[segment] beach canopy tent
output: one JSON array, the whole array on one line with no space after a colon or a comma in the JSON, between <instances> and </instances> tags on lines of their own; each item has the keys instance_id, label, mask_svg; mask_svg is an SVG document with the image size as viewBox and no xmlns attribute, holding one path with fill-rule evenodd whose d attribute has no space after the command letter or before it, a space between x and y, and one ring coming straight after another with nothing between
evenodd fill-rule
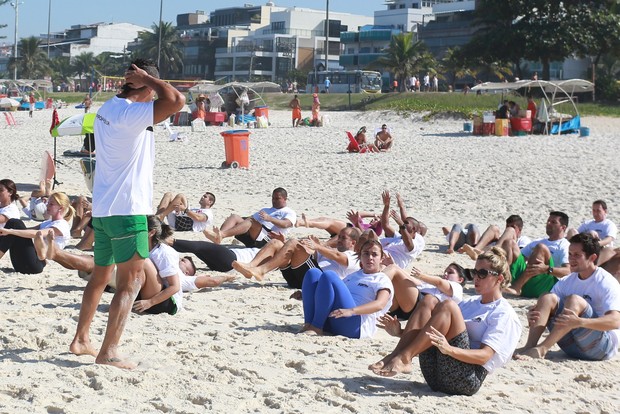
<instances>
[{"instance_id":1,"label":"beach canopy tent","mask_svg":"<svg viewBox=\"0 0 620 414\"><path fill-rule=\"evenodd\" d=\"M0 108L5 109L7 109L16 108L20 106L20 102L14 99L6 97L2 97L1 99L0 97Z\"/></svg>"},{"instance_id":2,"label":"beach canopy tent","mask_svg":"<svg viewBox=\"0 0 620 414\"><path fill-rule=\"evenodd\" d=\"M260 82L232 82L224 84L216 84L207 81L198 83L189 89L190 94L202 94L209 95L209 99L213 102L211 98L217 95L221 96L225 110L228 114L235 113L237 108L241 107L242 113L249 111L259 102L259 105L267 105L260 94L266 93L282 93L281 86L275 83L266 81Z\"/></svg>"},{"instance_id":3,"label":"beach canopy tent","mask_svg":"<svg viewBox=\"0 0 620 414\"><path fill-rule=\"evenodd\" d=\"M594 89L594 83L580 79L564 80L549 81L541 80L522 80L514 82L487 82L475 86L470 90L475 91L502 91L502 93L510 91L515 91L526 88L530 90L539 90L543 96L537 112L537 120L545 125L544 132L551 134L556 134L579 131L580 125L580 118L577 103L576 93L581 93L592 92ZM557 106L569 103L574 113L575 114L564 114L556 110Z\"/></svg>"}]
</instances>

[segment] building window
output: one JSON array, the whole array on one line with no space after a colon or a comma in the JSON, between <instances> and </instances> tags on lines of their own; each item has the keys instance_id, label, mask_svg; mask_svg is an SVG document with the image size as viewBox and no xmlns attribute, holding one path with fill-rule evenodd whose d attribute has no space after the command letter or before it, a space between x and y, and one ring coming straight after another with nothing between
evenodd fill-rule
<instances>
[{"instance_id":1,"label":"building window","mask_svg":"<svg viewBox=\"0 0 620 414\"><path fill-rule=\"evenodd\" d=\"M271 22L271 29L274 30L283 30L285 27L285 22L283 21L280 21L276 22Z\"/></svg>"}]
</instances>

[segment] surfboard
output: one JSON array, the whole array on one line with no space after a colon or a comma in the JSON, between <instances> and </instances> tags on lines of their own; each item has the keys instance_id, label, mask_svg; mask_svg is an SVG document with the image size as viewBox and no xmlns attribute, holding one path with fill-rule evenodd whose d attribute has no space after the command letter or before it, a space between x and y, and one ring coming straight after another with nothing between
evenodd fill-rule
<instances>
[{"instance_id":1,"label":"surfboard","mask_svg":"<svg viewBox=\"0 0 620 414\"><path fill-rule=\"evenodd\" d=\"M95 171L96 160L93 158L85 158L80 158L80 164L82 168L83 173L86 184L90 192L92 193Z\"/></svg>"},{"instance_id":2,"label":"surfboard","mask_svg":"<svg viewBox=\"0 0 620 414\"><path fill-rule=\"evenodd\" d=\"M39 181L47 181L53 179L55 175L56 170L54 161L52 156L49 151L45 151L42 156L40 172Z\"/></svg>"}]
</instances>

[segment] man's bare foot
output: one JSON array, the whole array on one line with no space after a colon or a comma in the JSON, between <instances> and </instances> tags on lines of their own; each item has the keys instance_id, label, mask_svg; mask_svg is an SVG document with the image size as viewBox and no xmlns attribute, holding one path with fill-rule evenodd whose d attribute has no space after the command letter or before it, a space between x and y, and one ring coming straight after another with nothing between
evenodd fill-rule
<instances>
[{"instance_id":1,"label":"man's bare foot","mask_svg":"<svg viewBox=\"0 0 620 414\"><path fill-rule=\"evenodd\" d=\"M139 365L126 359L119 358L120 357L109 354L107 355L98 355L95 361L98 364L109 365L114 366L118 368L130 370L135 368Z\"/></svg>"},{"instance_id":2,"label":"man's bare foot","mask_svg":"<svg viewBox=\"0 0 620 414\"><path fill-rule=\"evenodd\" d=\"M89 355L97 357L98 353L92 346L92 345L89 341L85 342L80 341L75 337L70 346L70 352L78 356L85 355Z\"/></svg>"},{"instance_id":3,"label":"man's bare foot","mask_svg":"<svg viewBox=\"0 0 620 414\"><path fill-rule=\"evenodd\" d=\"M47 245L45 240L41 231L38 231L36 234L34 240L33 238L33 243L39 260L45 260L47 257Z\"/></svg>"},{"instance_id":4,"label":"man's bare foot","mask_svg":"<svg viewBox=\"0 0 620 414\"><path fill-rule=\"evenodd\" d=\"M54 232L50 231L46 236L47 251L46 254L45 258L49 260L54 260L56 256L56 245L54 241Z\"/></svg>"},{"instance_id":5,"label":"man's bare foot","mask_svg":"<svg viewBox=\"0 0 620 414\"><path fill-rule=\"evenodd\" d=\"M247 265L233 260L232 265L233 269L234 269L240 273L245 277L249 279L253 277L258 281L262 281L264 277L264 274L256 270L256 268Z\"/></svg>"},{"instance_id":6,"label":"man's bare foot","mask_svg":"<svg viewBox=\"0 0 620 414\"><path fill-rule=\"evenodd\" d=\"M308 227L307 219L304 212L303 214L302 212L301 217L302 218L298 218L295 224L296 227Z\"/></svg>"},{"instance_id":7,"label":"man's bare foot","mask_svg":"<svg viewBox=\"0 0 620 414\"><path fill-rule=\"evenodd\" d=\"M212 230L204 229L203 233L207 239L216 244L221 244L222 238L221 233L219 228L215 227L214 226Z\"/></svg>"},{"instance_id":8,"label":"man's bare foot","mask_svg":"<svg viewBox=\"0 0 620 414\"><path fill-rule=\"evenodd\" d=\"M513 358L518 360L539 359L544 359L546 355L547 351L538 345L537 347L531 347L533 348L524 349L517 354L513 355Z\"/></svg>"},{"instance_id":9,"label":"man's bare foot","mask_svg":"<svg viewBox=\"0 0 620 414\"><path fill-rule=\"evenodd\" d=\"M442 227L442 232L444 236L447 236L449 234L450 230L446 227Z\"/></svg>"},{"instance_id":10,"label":"man's bare foot","mask_svg":"<svg viewBox=\"0 0 620 414\"><path fill-rule=\"evenodd\" d=\"M460 253L464 253L468 255L472 260L477 260L478 257L482 252L476 249L468 244L464 244L458 251Z\"/></svg>"},{"instance_id":11,"label":"man's bare foot","mask_svg":"<svg viewBox=\"0 0 620 414\"><path fill-rule=\"evenodd\" d=\"M413 369L411 363L402 360L402 358L397 355L387 361L385 359L376 364L383 363L383 366L377 369L371 369L375 374L386 377L392 377L396 375L401 373L406 374L411 373Z\"/></svg>"},{"instance_id":12,"label":"man's bare foot","mask_svg":"<svg viewBox=\"0 0 620 414\"><path fill-rule=\"evenodd\" d=\"M502 291L507 294L516 296L520 296L521 292L520 289L515 288L511 286L504 288Z\"/></svg>"}]
</instances>

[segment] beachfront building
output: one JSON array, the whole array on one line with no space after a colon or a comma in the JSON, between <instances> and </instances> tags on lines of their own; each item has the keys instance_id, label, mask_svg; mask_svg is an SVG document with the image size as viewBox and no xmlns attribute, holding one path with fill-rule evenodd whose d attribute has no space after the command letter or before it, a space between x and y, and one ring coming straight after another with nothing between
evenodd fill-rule
<instances>
[{"instance_id":1,"label":"beachfront building","mask_svg":"<svg viewBox=\"0 0 620 414\"><path fill-rule=\"evenodd\" d=\"M313 69L324 70L326 62L329 69L341 69L339 58L341 51L340 36L342 32L353 30L372 23L372 17L345 13L330 12L328 28L329 33L327 52L325 46L326 42L325 23L326 14L324 10L295 7L285 8L271 6L268 23L244 33L234 34L229 29L226 47L218 48L215 55L216 62L215 79L247 81L267 80L281 82L286 80L289 72L294 69L309 71Z\"/></svg>"}]
</instances>

